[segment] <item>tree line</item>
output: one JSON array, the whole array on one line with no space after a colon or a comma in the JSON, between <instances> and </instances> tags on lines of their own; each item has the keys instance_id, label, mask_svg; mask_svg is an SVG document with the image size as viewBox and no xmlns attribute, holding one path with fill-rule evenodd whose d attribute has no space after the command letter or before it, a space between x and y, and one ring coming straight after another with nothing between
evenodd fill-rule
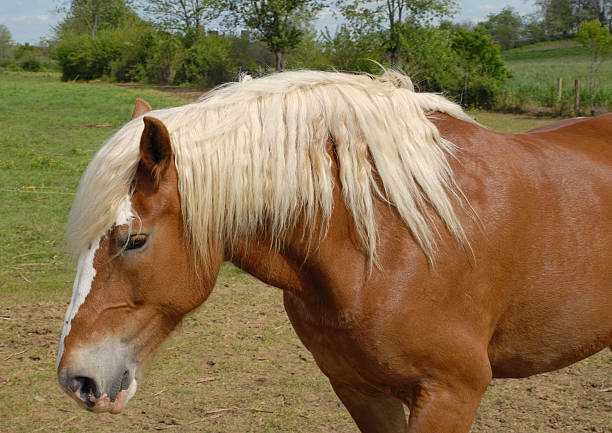
<instances>
[{"instance_id":1,"label":"tree line","mask_svg":"<svg viewBox=\"0 0 612 433\"><path fill-rule=\"evenodd\" d=\"M581 22L596 19L603 29L611 26L612 0L535 0L539 11L531 16L521 16L509 7L488 16L485 22L456 24L449 20L458 12L458 0L377 0L365 2L357 0L68 0L63 7L64 19L55 29L49 49L58 62L64 80L106 78L118 81L181 84L209 87L235 79L239 73L261 74L273 70L301 68L378 72L381 65L399 68L409 74L420 89L441 92L467 105L489 106L494 104L509 74L499 51L538 41L575 37ZM338 26L333 29L314 27L315 18L332 14ZM0 28L0 67L10 57Z\"/></svg>"}]
</instances>

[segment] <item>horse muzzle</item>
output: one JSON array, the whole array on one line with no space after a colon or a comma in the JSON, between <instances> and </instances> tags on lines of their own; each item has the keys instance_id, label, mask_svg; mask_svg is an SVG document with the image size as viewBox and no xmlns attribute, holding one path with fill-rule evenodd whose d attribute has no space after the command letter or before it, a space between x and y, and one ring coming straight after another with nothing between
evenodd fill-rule
<instances>
[{"instance_id":1,"label":"horse muzzle","mask_svg":"<svg viewBox=\"0 0 612 433\"><path fill-rule=\"evenodd\" d=\"M137 383L127 369L122 376L119 376L106 381L97 378L63 372L58 377L60 384L64 391L74 399L80 407L96 413L107 412L115 414L121 413L129 400L136 393Z\"/></svg>"},{"instance_id":2,"label":"horse muzzle","mask_svg":"<svg viewBox=\"0 0 612 433\"><path fill-rule=\"evenodd\" d=\"M130 398L135 394L137 386L135 378L135 367L131 366L125 351L111 344L102 344L102 345L70 353L61 363L58 367L58 381L61 388L76 401L80 407L93 412L109 412L115 414L120 413L125 407Z\"/></svg>"}]
</instances>

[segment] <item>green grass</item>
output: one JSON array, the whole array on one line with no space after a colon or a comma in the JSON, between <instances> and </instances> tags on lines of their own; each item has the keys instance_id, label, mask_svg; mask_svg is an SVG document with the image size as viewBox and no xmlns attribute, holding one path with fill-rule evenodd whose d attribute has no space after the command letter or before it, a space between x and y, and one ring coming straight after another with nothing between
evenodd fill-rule
<instances>
[{"instance_id":1,"label":"green grass","mask_svg":"<svg viewBox=\"0 0 612 433\"><path fill-rule=\"evenodd\" d=\"M58 73L25 73L3 72L0 76L0 176L0 198L3 204L0 210L0 293L12 299L37 298L43 293L51 295L72 278L72 268L67 264L63 246L63 232L67 217L80 176L95 152L107 138L129 119L136 96L144 96L157 108L177 105L183 102L156 91L140 89L134 90L105 85L92 85L60 82Z\"/></svg>"},{"instance_id":2,"label":"green grass","mask_svg":"<svg viewBox=\"0 0 612 433\"><path fill-rule=\"evenodd\" d=\"M581 103L581 110L584 114L589 112L589 92L588 83L590 60L588 55L582 48L571 41L562 41L537 44L506 51L503 55L513 76L507 83L505 93L502 99L502 106L506 108L528 108L532 106L539 106L551 108L560 113L568 113L573 110L574 100L574 80L578 79L580 83ZM601 64L598 74L599 80L599 87L596 93L595 103L599 111L612 111L612 59L609 58ZM558 89L557 85L559 77L563 78L563 90L562 101L558 100Z\"/></svg>"},{"instance_id":3,"label":"green grass","mask_svg":"<svg viewBox=\"0 0 612 433\"><path fill-rule=\"evenodd\" d=\"M498 132L509 133L522 133L551 123L555 120L548 117L537 117L526 115L507 114L482 111L473 111L469 113L480 123L490 129Z\"/></svg>"},{"instance_id":4,"label":"green grass","mask_svg":"<svg viewBox=\"0 0 612 433\"><path fill-rule=\"evenodd\" d=\"M504 51L502 55L504 59L509 62L525 60L541 60L550 58L554 59L578 57L582 57L586 54L584 50L576 41L570 40L562 40L551 42L543 42L529 45Z\"/></svg>"}]
</instances>

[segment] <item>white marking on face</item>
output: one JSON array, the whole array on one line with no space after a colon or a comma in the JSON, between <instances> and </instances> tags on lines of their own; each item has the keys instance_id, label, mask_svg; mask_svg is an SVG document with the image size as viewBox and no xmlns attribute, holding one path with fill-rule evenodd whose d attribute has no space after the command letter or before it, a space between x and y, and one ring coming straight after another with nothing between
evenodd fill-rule
<instances>
[{"instance_id":1,"label":"white marking on face","mask_svg":"<svg viewBox=\"0 0 612 433\"><path fill-rule=\"evenodd\" d=\"M65 316L56 366L56 371L59 366L65 349L65 339L70 332L72 321L91 290L92 284L96 274L96 270L93 265L96 252L99 248L102 237L86 251L81 254L78 261L77 271L73 287L71 302L66 312ZM135 216L132 209L130 197L129 194L119 207L114 225L121 225L130 224L133 217Z\"/></svg>"},{"instance_id":2,"label":"white marking on face","mask_svg":"<svg viewBox=\"0 0 612 433\"><path fill-rule=\"evenodd\" d=\"M60 341L60 345L56 367L56 371L58 367L64 352L64 342L71 329L71 322L76 315L80 307L84 302L91 289L92 284L96 274L96 270L93 265L95 254L99 247L101 239L98 239L95 246L92 246L79 257L77 271L73 287L71 302L66 312Z\"/></svg>"},{"instance_id":3,"label":"white marking on face","mask_svg":"<svg viewBox=\"0 0 612 433\"><path fill-rule=\"evenodd\" d=\"M124 200L119 207L116 218L115 223L116 226L130 224L132 219L135 215L132 209L132 206L129 194Z\"/></svg>"}]
</instances>

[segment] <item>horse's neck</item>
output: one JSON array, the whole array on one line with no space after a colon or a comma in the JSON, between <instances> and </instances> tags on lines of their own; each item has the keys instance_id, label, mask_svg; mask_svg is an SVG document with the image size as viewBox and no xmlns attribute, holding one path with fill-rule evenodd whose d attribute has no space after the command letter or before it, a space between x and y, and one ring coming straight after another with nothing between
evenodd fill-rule
<instances>
[{"instance_id":1,"label":"horse's neck","mask_svg":"<svg viewBox=\"0 0 612 433\"><path fill-rule=\"evenodd\" d=\"M228 258L237 266L248 273L268 284L288 291L297 292L301 291L301 285L297 274L294 268L286 257L271 247L269 241L254 238L252 239L242 239L237 242L231 254Z\"/></svg>"},{"instance_id":2,"label":"horse's neck","mask_svg":"<svg viewBox=\"0 0 612 433\"><path fill-rule=\"evenodd\" d=\"M343 203L339 190L335 194L335 203L325 236L319 240L320 227L309 227L305 230L299 221L279 240L277 249L272 249L270 239L261 234L240 240L235 244L231 255L225 254L236 266L266 283L298 296L313 314L318 314L320 309L339 304L344 308L349 308L353 298L345 293L354 291L356 287L362 285L370 270L370 263L364 250L359 247L359 240L354 228L351 217ZM304 233L314 233L311 239L305 238ZM327 311L326 316L331 316Z\"/></svg>"}]
</instances>

